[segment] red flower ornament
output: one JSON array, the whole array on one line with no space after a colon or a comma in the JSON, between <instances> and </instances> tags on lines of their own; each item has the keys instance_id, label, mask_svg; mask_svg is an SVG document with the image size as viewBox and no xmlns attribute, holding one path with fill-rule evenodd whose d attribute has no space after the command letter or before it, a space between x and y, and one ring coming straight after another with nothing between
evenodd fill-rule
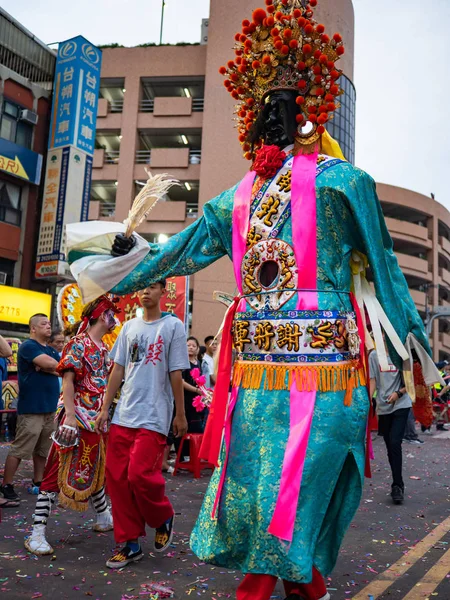
<instances>
[{"instance_id":1,"label":"red flower ornament","mask_svg":"<svg viewBox=\"0 0 450 600\"><path fill-rule=\"evenodd\" d=\"M252 170L256 172L258 176L266 179L274 177L283 164L287 156L285 152L281 150L278 146L272 145L266 145L257 151L253 165Z\"/></svg>"}]
</instances>

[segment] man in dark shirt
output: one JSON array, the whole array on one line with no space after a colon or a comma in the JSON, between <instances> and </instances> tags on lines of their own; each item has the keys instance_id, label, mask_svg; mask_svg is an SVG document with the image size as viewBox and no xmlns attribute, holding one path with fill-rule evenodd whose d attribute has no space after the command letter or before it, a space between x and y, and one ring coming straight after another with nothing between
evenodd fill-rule
<instances>
[{"instance_id":1,"label":"man in dark shirt","mask_svg":"<svg viewBox=\"0 0 450 600\"><path fill-rule=\"evenodd\" d=\"M59 359L58 353L52 348L47 343L51 335L51 325L47 315L37 314L30 318L30 339L21 344L18 353L18 370L19 396L17 412L18 418L16 438L11 447L5 464L3 484L0 488L0 492L6 500L17 500L18 496L14 490L13 479L21 460L33 456L34 470L33 486L39 487L42 477L46 460L51 444L50 436L54 430L54 419L59 393L59 382L56 369Z\"/></svg>"}]
</instances>

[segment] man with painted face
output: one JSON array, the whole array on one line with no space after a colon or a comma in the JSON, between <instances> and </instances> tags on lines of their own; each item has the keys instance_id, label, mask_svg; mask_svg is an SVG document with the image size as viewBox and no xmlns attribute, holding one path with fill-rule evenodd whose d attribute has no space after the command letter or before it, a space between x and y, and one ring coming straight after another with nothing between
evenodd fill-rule
<instances>
[{"instance_id":1,"label":"man with painted face","mask_svg":"<svg viewBox=\"0 0 450 600\"><path fill-rule=\"evenodd\" d=\"M115 314L119 312L114 302L107 296L101 296L84 307L81 321L68 328L64 334L72 337L63 350L57 371L62 378L62 392L57 413L58 427L50 452L36 504L32 534L25 541L25 548L36 555L53 554L53 549L46 539L46 528L51 509L57 498L63 506L82 512L87 510L89 499L97 516L93 529L98 532L110 531L113 527L112 517L105 496L105 457L106 451L104 435L94 431L94 423L102 408L111 364L107 348L101 339L117 326Z\"/></svg>"},{"instance_id":2,"label":"man with painted face","mask_svg":"<svg viewBox=\"0 0 450 600\"><path fill-rule=\"evenodd\" d=\"M152 244L148 254L112 291L127 294L168 276L193 274L227 254L232 259L238 292L228 310L224 323L214 397L200 455L216 466L191 538L191 547L200 560L223 568L243 571L245 575L237 591L237 600L269 600L280 577L290 600L329 600L324 577L333 571L343 539L360 501L365 470L369 475L366 428L370 405L365 383L366 375L364 305L368 306L381 364L389 368L382 352L381 320L391 343L389 354L399 369L406 354L404 344L410 332L429 353L427 337L396 258L371 177L348 163L324 127L339 106L341 72L336 65L344 50L341 35L328 36L312 16L317 0L274 0L255 10L236 35L233 59L220 68L227 89L238 103L236 110L237 129L244 156L252 162L251 170L240 183L204 205L202 217L163 245ZM112 255L126 255L135 241L117 237ZM376 299L363 274L368 263L374 276Z\"/></svg>"}]
</instances>

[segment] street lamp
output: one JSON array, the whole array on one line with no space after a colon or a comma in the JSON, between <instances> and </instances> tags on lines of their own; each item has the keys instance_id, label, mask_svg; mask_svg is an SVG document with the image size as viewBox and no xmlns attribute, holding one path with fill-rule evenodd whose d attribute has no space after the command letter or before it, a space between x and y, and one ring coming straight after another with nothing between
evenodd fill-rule
<instances>
[{"instance_id":1,"label":"street lamp","mask_svg":"<svg viewBox=\"0 0 450 600\"><path fill-rule=\"evenodd\" d=\"M160 38L159 45L162 45L163 27L164 19L165 1L166 0L162 0L161 19L160 34Z\"/></svg>"}]
</instances>

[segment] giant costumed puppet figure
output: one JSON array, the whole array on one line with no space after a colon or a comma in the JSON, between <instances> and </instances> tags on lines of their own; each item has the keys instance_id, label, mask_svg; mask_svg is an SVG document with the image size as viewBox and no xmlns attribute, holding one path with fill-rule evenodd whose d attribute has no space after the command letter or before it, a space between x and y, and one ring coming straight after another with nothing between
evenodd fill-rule
<instances>
[{"instance_id":1,"label":"giant costumed puppet figure","mask_svg":"<svg viewBox=\"0 0 450 600\"><path fill-rule=\"evenodd\" d=\"M191 275L227 254L232 259L238 292L231 302L224 320L217 382L202 449L203 456L217 465L191 538L191 548L201 560L224 568L241 570L245 576L237 591L237 599L269 600L278 578L282 578L289 599L328 600L323 577L332 571L345 533L361 500L364 472L369 470L366 445L369 407L365 352L371 341L366 333L366 313L370 317L382 368L388 368L381 328L387 335L390 357L404 370L406 383L413 395L411 357L404 345L410 337L426 358L429 348L423 327L396 259L372 178L347 162L324 128L339 106L340 94L338 60L345 50L339 33L330 38L312 16L317 0L267 0L265 9L258 8L236 36L235 57L219 70L226 77L225 86L237 102L238 136L246 158L252 161L251 170L240 183L204 205L204 216L162 246L151 244L142 260L136 258L143 240L122 235L115 238L112 258L103 254L101 268L82 244L72 243L68 257L77 279L123 295L171 275ZM129 273L118 282L116 271L109 281L105 274L110 261L125 261L130 256ZM369 264L374 278L376 296L363 274ZM434 380L428 365L428 383Z\"/></svg>"}]
</instances>

